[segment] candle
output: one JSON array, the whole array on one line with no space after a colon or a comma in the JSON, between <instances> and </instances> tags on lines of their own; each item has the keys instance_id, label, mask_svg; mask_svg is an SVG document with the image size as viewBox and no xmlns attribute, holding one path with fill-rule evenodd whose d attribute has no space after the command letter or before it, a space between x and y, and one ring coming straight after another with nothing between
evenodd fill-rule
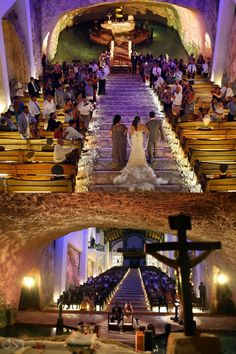
<instances>
[{"instance_id":1,"label":"candle","mask_svg":"<svg viewBox=\"0 0 236 354\"><path fill-rule=\"evenodd\" d=\"M143 351L144 349L144 333L142 331L138 331L136 332L135 343L135 350L138 351Z\"/></svg>"}]
</instances>

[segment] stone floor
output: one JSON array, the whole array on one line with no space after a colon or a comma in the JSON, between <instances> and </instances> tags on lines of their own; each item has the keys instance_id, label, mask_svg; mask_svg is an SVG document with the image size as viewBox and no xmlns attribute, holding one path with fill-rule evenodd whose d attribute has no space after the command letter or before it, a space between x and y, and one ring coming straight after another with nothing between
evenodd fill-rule
<instances>
[{"instance_id":1,"label":"stone floor","mask_svg":"<svg viewBox=\"0 0 236 354\"><path fill-rule=\"evenodd\" d=\"M123 74L112 74L107 78L106 95L100 97L95 118L101 121L99 132L99 158L97 162L93 167L93 174L92 172L93 184L90 190L99 191L122 191L127 190L120 186L113 186L113 179L120 173L112 164L112 158L111 139L109 134L113 119L115 114L120 114L122 118L122 122L129 128L134 117L138 114L144 124L148 119L149 112L153 110L158 115L157 99L149 87L142 82L139 75ZM169 192L186 192L189 191L181 176L181 173L167 143L165 142L159 142L158 155L154 161L152 167L157 175L169 181L167 185L156 186L158 191Z\"/></svg>"},{"instance_id":2,"label":"stone floor","mask_svg":"<svg viewBox=\"0 0 236 354\"><path fill-rule=\"evenodd\" d=\"M83 321L84 323L93 322L101 325L101 338L108 338L117 340L130 345L134 346L134 333L125 332L127 333L111 331L113 332L108 332L107 327L107 313L95 314L74 314L72 313L63 315L65 325L76 326L79 321ZM194 317L198 328L205 331L216 331L223 330L236 331L236 317L213 316L202 314ZM41 312L26 311L24 312L19 312L17 320L18 323L33 324L56 325L57 313ZM164 332L165 324L170 322L173 331L183 329L183 326L176 324L170 319L170 315L160 316L151 314L149 315L143 315L139 316L139 325L146 325L149 323L155 324L156 332L159 334Z\"/></svg>"}]
</instances>

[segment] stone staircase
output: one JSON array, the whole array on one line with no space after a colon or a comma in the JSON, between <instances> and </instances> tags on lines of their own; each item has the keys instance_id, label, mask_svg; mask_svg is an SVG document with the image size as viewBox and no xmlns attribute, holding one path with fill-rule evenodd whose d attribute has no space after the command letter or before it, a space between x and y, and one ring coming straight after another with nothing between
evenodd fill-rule
<instances>
[{"instance_id":1,"label":"stone staircase","mask_svg":"<svg viewBox=\"0 0 236 354\"><path fill-rule=\"evenodd\" d=\"M145 313L149 312L149 306L146 300L144 289L142 283L140 272L138 269L130 269L124 279L121 283L118 290L116 292L110 302L107 306L105 311L111 312L112 308L118 300L120 306L123 308L127 300L133 305L134 314L139 313Z\"/></svg>"},{"instance_id":2,"label":"stone staircase","mask_svg":"<svg viewBox=\"0 0 236 354\"><path fill-rule=\"evenodd\" d=\"M158 113L157 104L155 101L155 97L150 88L143 83L138 75L124 74L112 74L108 77L106 89L106 95L100 97L96 112L96 118L101 120L100 128L99 149L99 158L94 166L92 176L93 182L91 186L91 190L98 191L127 191L127 188L121 186L113 185L113 179L120 173L112 165L112 154L111 139L109 134L113 119L114 114L120 114L122 118L122 122L129 128L135 115L139 115L143 123L147 121L149 113L152 110ZM152 166L157 175L169 181L167 185L156 186L156 190L164 192L187 192L188 189L181 177L181 172L177 169L177 164L173 156L167 143L159 142L158 155ZM129 148L128 155L129 157Z\"/></svg>"}]
</instances>

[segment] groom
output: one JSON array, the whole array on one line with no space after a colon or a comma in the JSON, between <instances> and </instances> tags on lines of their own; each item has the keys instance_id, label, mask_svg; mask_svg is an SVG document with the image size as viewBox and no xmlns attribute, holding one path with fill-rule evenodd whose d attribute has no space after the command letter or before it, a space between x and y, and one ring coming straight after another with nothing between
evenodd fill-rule
<instances>
[{"instance_id":1,"label":"groom","mask_svg":"<svg viewBox=\"0 0 236 354\"><path fill-rule=\"evenodd\" d=\"M148 162L151 163L153 162L153 157L157 157L157 146L159 138L159 136L161 136L161 140L164 141L164 136L162 128L161 121L155 118L155 112L151 111L149 114L149 119L145 124L149 132L148 143L147 147L148 149Z\"/></svg>"}]
</instances>

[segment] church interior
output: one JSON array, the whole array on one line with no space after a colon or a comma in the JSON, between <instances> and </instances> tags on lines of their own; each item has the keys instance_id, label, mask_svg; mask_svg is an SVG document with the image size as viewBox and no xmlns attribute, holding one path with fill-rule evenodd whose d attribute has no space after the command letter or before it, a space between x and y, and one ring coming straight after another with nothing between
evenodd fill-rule
<instances>
[{"instance_id":1,"label":"church interior","mask_svg":"<svg viewBox=\"0 0 236 354\"><path fill-rule=\"evenodd\" d=\"M235 49L236 17L236 0L142 0L109 1L89 0L2 0L0 4L0 307L0 354L30 354L103 353L130 354L134 353L189 354L236 354L236 252L236 53Z\"/></svg>"}]
</instances>

